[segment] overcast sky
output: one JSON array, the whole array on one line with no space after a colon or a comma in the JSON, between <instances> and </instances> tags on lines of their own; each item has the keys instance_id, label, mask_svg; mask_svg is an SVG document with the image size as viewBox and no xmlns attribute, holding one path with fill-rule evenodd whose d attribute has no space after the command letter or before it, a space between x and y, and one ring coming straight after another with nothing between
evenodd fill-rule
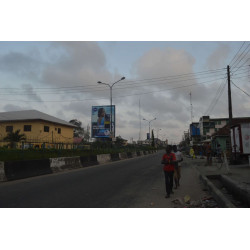
<instances>
[{"instance_id":1,"label":"overcast sky","mask_svg":"<svg viewBox=\"0 0 250 250\"><path fill-rule=\"evenodd\" d=\"M91 106L110 104L109 87L96 84L100 81L111 84L125 75L125 80L118 83L113 87L113 103L116 107L116 136L120 135L129 140L145 139L150 124L142 119L157 119L151 123L151 127L159 138L175 142L180 142L183 132L188 130L191 118L190 92L193 111L193 122L198 121L202 115L209 115L213 118L228 117L226 74L226 68L228 64L232 65L233 82L244 91L250 93L249 83L250 79L249 60L249 42L154 42L113 42L89 41L85 42L0 42L0 71L1 91L0 112L33 109L38 110L65 120L78 119L82 122L84 127L91 123ZM250 106L249 97L239 89L232 85L233 113L234 117L249 115L248 110Z\"/></svg>"}]
</instances>

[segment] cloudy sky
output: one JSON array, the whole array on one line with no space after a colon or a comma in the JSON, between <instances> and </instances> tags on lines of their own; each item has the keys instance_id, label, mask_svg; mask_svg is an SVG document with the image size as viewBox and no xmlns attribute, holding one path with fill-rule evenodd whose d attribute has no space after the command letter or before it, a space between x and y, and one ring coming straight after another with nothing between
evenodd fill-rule
<instances>
[{"instance_id":1,"label":"cloudy sky","mask_svg":"<svg viewBox=\"0 0 250 250\"><path fill-rule=\"evenodd\" d=\"M84 127L91 123L91 106L110 104L110 95L108 86L96 84L100 81L111 84L125 76L125 80L118 83L113 87L113 103L116 107L116 135L131 140L145 139L149 128L149 123L141 119L151 120L157 118L150 124L159 138L175 142L179 142L191 121L190 92L193 111L192 121L198 121L202 115L209 115L214 118L228 117L226 70L227 65L231 65L232 81L236 86L232 85L233 116L249 116L248 110L250 106L249 97L246 93L250 93L249 81L250 77L249 59L250 43L241 41L233 42L163 42L135 42L109 41L58 42L0 42L0 73L1 91L0 112L33 109L38 110L68 121L75 118L81 120Z\"/></svg>"}]
</instances>

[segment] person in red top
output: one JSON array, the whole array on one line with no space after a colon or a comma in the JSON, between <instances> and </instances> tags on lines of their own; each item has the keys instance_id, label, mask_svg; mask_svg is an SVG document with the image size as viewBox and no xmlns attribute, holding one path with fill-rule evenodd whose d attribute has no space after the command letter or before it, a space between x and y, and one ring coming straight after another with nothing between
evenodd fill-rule
<instances>
[{"instance_id":1,"label":"person in red top","mask_svg":"<svg viewBox=\"0 0 250 250\"><path fill-rule=\"evenodd\" d=\"M173 194L172 187L173 189L173 181L174 169L176 162L176 158L175 154L171 152L172 149L170 145L169 144L166 148L166 154L163 155L161 163L164 164L163 171L164 169L165 180L166 194L165 198L169 198L171 193Z\"/></svg>"}]
</instances>

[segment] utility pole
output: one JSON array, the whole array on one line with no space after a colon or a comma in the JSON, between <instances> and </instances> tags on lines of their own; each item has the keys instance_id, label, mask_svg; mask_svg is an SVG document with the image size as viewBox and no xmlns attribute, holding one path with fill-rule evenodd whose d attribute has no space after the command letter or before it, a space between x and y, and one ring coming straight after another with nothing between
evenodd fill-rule
<instances>
[{"instance_id":1,"label":"utility pole","mask_svg":"<svg viewBox=\"0 0 250 250\"><path fill-rule=\"evenodd\" d=\"M227 72L228 84L228 102L229 118L229 125L231 129L232 123L232 106L231 91L230 76L230 68L228 64L227 68Z\"/></svg>"},{"instance_id":2,"label":"utility pole","mask_svg":"<svg viewBox=\"0 0 250 250\"><path fill-rule=\"evenodd\" d=\"M229 119L229 132L230 130L229 135L229 152L231 156L232 154L232 148L231 143L232 145L231 138L231 134L232 118L233 118L232 115L232 106L231 91L230 74L230 68L228 64L227 68L227 72L228 84L228 103Z\"/></svg>"},{"instance_id":3,"label":"utility pole","mask_svg":"<svg viewBox=\"0 0 250 250\"><path fill-rule=\"evenodd\" d=\"M141 141L141 115L140 102L140 97L139 100L139 119L140 125L139 123L140 127L139 136L139 141Z\"/></svg>"}]
</instances>

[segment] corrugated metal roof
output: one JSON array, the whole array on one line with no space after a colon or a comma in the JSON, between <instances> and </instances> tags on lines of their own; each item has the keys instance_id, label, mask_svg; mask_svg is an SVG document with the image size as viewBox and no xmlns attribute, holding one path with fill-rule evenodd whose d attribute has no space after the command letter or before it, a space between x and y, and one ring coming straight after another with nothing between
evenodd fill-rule
<instances>
[{"instance_id":1,"label":"corrugated metal roof","mask_svg":"<svg viewBox=\"0 0 250 250\"><path fill-rule=\"evenodd\" d=\"M4 112L0 112L0 122L13 121L35 120L42 120L60 124L72 127L76 127L74 125L70 123L65 121L49 115L36 110L26 110L22 111L18 111Z\"/></svg>"}]
</instances>

